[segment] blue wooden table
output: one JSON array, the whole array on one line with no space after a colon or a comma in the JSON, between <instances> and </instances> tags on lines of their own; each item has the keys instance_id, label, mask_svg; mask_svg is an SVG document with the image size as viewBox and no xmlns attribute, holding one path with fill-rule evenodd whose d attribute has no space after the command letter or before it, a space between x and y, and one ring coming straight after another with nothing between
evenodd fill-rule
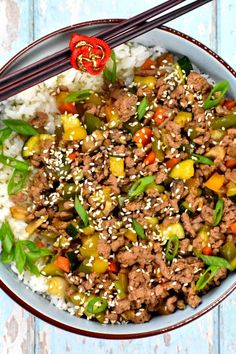
<instances>
[{"instance_id":1,"label":"blue wooden table","mask_svg":"<svg viewBox=\"0 0 236 354\"><path fill-rule=\"evenodd\" d=\"M236 342L235 338L236 328L236 294L234 293L217 308L201 318L190 324L175 331L162 335L145 339L122 341L111 341L87 338L68 333L53 327L29 314L16 304L0 290L0 354L82 354L142 354L146 353L213 354L236 354ZM162 2L155 0L50 0L0 0L0 66L4 64L11 56L35 39L64 26L92 19L105 18L126 18ZM173 22L168 25L194 37L202 42L221 55L236 70L236 0L217 0Z\"/></svg>"}]
</instances>

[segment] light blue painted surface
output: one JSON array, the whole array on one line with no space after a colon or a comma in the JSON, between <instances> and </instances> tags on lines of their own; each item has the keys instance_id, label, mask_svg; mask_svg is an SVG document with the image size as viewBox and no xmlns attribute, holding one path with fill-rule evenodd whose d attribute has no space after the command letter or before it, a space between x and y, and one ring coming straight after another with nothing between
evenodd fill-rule
<instances>
[{"instance_id":1,"label":"light blue painted surface","mask_svg":"<svg viewBox=\"0 0 236 354\"><path fill-rule=\"evenodd\" d=\"M125 341L110 341L87 338L68 333L53 327L31 316L0 291L0 354L63 354L67 353L76 354L135 354L154 353L223 354L236 354L235 338L236 326L235 322L236 314L236 295L232 294L223 304L198 320L182 328L164 335L144 339ZM92 19L103 18L126 18L162 2L152 0L140 1L112 0L0 0L0 66L15 53L26 45L32 40L58 28L75 23ZM217 0L192 13L170 23L171 27L178 29L196 38L214 50L218 50L219 54L236 69L236 27L235 23L236 7L236 0Z\"/></svg>"}]
</instances>

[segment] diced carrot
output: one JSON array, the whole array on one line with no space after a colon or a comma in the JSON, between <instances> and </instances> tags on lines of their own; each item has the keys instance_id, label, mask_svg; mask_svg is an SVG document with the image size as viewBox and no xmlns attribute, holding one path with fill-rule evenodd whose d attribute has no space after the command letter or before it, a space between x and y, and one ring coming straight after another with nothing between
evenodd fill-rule
<instances>
[{"instance_id":1,"label":"diced carrot","mask_svg":"<svg viewBox=\"0 0 236 354\"><path fill-rule=\"evenodd\" d=\"M153 59L149 58L147 58L141 67L141 69L146 70L151 69L151 66L155 65L155 61Z\"/></svg>"},{"instance_id":2,"label":"diced carrot","mask_svg":"<svg viewBox=\"0 0 236 354\"><path fill-rule=\"evenodd\" d=\"M113 273L117 273L119 272L119 268L116 262L112 261L109 261L108 267L108 271Z\"/></svg>"},{"instance_id":3,"label":"diced carrot","mask_svg":"<svg viewBox=\"0 0 236 354\"><path fill-rule=\"evenodd\" d=\"M68 258L62 256L58 256L55 261L56 262L54 262L57 267L61 269L65 272L69 273L70 271L70 263L68 259Z\"/></svg>"},{"instance_id":4,"label":"diced carrot","mask_svg":"<svg viewBox=\"0 0 236 354\"><path fill-rule=\"evenodd\" d=\"M67 113L76 114L78 113L76 108L74 104L71 102L66 102L62 104L61 104L58 109L59 109L59 110L61 114Z\"/></svg>"},{"instance_id":5,"label":"diced carrot","mask_svg":"<svg viewBox=\"0 0 236 354\"><path fill-rule=\"evenodd\" d=\"M153 116L153 118L156 124L158 124L158 125L164 122L164 121L167 117L167 115L168 109L165 108L161 106L159 106L156 110Z\"/></svg>"},{"instance_id":6,"label":"diced carrot","mask_svg":"<svg viewBox=\"0 0 236 354\"><path fill-rule=\"evenodd\" d=\"M148 127L143 127L143 128L135 132L135 134L133 136L133 141L138 145L146 146L147 144L151 142L152 132Z\"/></svg>"},{"instance_id":7,"label":"diced carrot","mask_svg":"<svg viewBox=\"0 0 236 354\"><path fill-rule=\"evenodd\" d=\"M41 248L45 247L44 243L41 241L37 241L36 243L37 247Z\"/></svg>"},{"instance_id":8,"label":"diced carrot","mask_svg":"<svg viewBox=\"0 0 236 354\"><path fill-rule=\"evenodd\" d=\"M69 159L74 160L77 158L78 154L78 152L76 151L73 152L68 155L68 157Z\"/></svg>"},{"instance_id":9,"label":"diced carrot","mask_svg":"<svg viewBox=\"0 0 236 354\"><path fill-rule=\"evenodd\" d=\"M224 183L224 176L217 173L214 173L204 184L204 186L212 190L217 193L223 185Z\"/></svg>"},{"instance_id":10,"label":"diced carrot","mask_svg":"<svg viewBox=\"0 0 236 354\"><path fill-rule=\"evenodd\" d=\"M226 163L226 167L230 168L234 168L236 165L236 159L231 159L227 161L226 161L225 165Z\"/></svg>"},{"instance_id":11,"label":"diced carrot","mask_svg":"<svg viewBox=\"0 0 236 354\"><path fill-rule=\"evenodd\" d=\"M212 255L212 248L208 246L205 246L202 250L202 254L210 256Z\"/></svg>"},{"instance_id":12,"label":"diced carrot","mask_svg":"<svg viewBox=\"0 0 236 354\"><path fill-rule=\"evenodd\" d=\"M166 165L168 169L172 169L176 164L180 162L181 159L179 158L173 158L169 159L166 163Z\"/></svg>"},{"instance_id":13,"label":"diced carrot","mask_svg":"<svg viewBox=\"0 0 236 354\"><path fill-rule=\"evenodd\" d=\"M154 151L152 151L145 157L144 162L145 165L149 165L154 163L156 159L156 155Z\"/></svg>"},{"instance_id":14,"label":"diced carrot","mask_svg":"<svg viewBox=\"0 0 236 354\"><path fill-rule=\"evenodd\" d=\"M232 107L233 109L236 105L236 101L232 100L225 100L224 105L225 108L226 106L227 110L232 110Z\"/></svg>"},{"instance_id":15,"label":"diced carrot","mask_svg":"<svg viewBox=\"0 0 236 354\"><path fill-rule=\"evenodd\" d=\"M236 233L236 221L232 223L229 227L229 228L232 233Z\"/></svg>"}]
</instances>

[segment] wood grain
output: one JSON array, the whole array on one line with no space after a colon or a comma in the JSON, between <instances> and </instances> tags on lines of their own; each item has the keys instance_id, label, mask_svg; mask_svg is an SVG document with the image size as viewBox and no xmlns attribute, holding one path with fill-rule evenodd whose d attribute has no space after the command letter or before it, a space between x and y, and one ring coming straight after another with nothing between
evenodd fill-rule
<instances>
[{"instance_id":1,"label":"wood grain","mask_svg":"<svg viewBox=\"0 0 236 354\"><path fill-rule=\"evenodd\" d=\"M0 354L7 354L107 354L142 354L146 353L155 354L231 354L236 353L235 337L236 295L232 294L223 304L203 317L188 325L170 333L145 339L122 341L112 341L88 338L68 333L53 327L40 320L36 319L18 306L0 290ZM162 2L161 0L133 1L119 0L0 0L0 66L15 53L34 39L63 26L91 19L104 18L126 18ZM219 54L236 69L236 27L235 23L236 5L236 0L218 0L172 22L169 25L196 38L214 50L218 50Z\"/></svg>"}]
</instances>

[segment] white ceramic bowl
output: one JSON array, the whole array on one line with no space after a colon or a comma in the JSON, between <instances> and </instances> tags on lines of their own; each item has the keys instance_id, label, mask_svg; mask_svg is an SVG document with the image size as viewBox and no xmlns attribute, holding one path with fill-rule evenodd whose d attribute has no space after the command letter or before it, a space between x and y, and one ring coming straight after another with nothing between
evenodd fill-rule
<instances>
[{"instance_id":1,"label":"white ceramic bowl","mask_svg":"<svg viewBox=\"0 0 236 354\"><path fill-rule=\"evenodd\" d=\"M204 314L220 303L224 299L236 288L236 273L230 274L226 280L224 280L220 286L215 288L203 297L203 301L197 309L193 309L188 307L183 311L177 311L171 315L154 317L150 322L142 324L112 325L102 325L96 322L89 321L71 316L70 314L55 307L39 295L26 288L9 269L0 263L0 273L1 277L0 284L1 288L13 299L19 304L33 314L53 325L74 333L96 337L112 339L121 339L138 338L163 333L179 327L190 322ZM236 88L236 74L234 70L211 50L192 38L181 33L166 27L160 29L156 29L134 40L147 45L158 45L164 47L168 50L177 54L187 55L193 63L197 65L202 71L216 80L227 79L230 83L230 88ZM11 59L0 71L0 76L4 73L11 72L23 66L63 48L68 45L71 33L79 32L88 35L93 35L104 29L112 24L121 20L101 20L78 24L73 26L67 27L52 33L34 42ZM230 90L230 96L236 98L236 91Z\"/></svg>"}]
</instances>

